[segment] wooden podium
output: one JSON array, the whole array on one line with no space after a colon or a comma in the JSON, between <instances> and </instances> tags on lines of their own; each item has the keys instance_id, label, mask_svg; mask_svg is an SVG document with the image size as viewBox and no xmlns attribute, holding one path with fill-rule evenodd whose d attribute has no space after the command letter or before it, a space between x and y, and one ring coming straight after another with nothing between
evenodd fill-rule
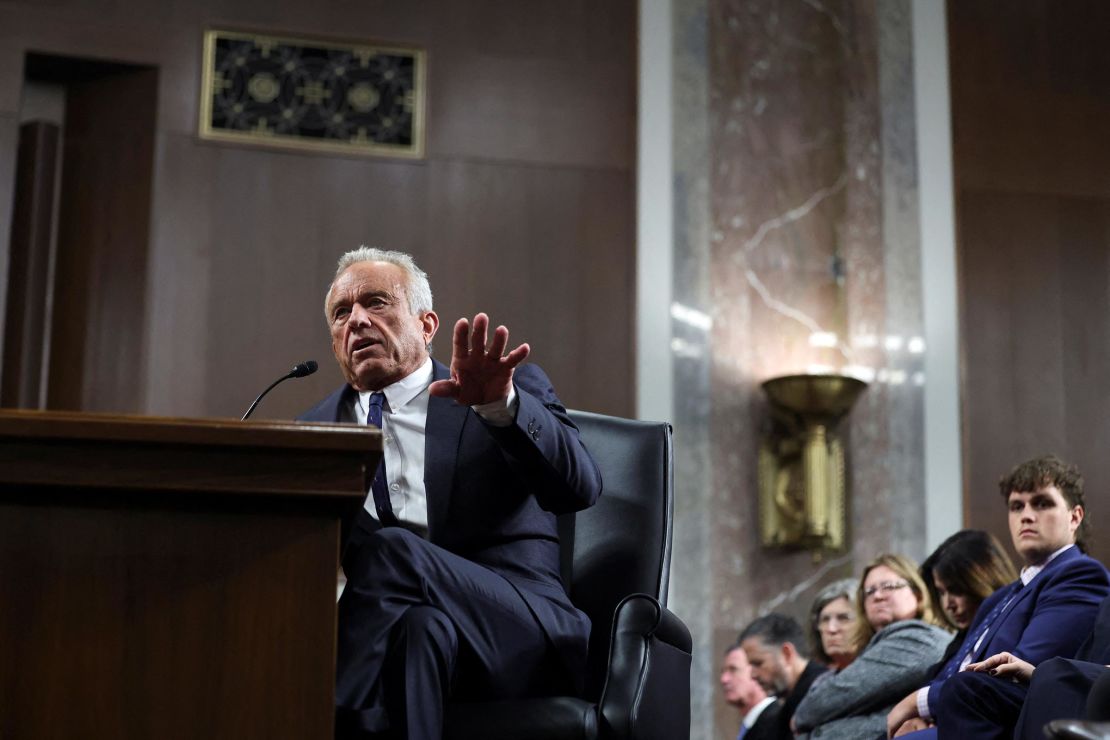
<instances>
[{"instance_id":1,"label":"wooden podium","mask_svg":"<svg viewBox=\"0 0 1110 740\"><path fill-rule=\"evenodd\" d=\"M358 511L381 453L378 430L348 425L192 420L44 412L0 411L0 739L115 738L134 740L276 738L324 740L332 737L336 638L336 591L341 517Z\"/></svg>"}]
</instances>

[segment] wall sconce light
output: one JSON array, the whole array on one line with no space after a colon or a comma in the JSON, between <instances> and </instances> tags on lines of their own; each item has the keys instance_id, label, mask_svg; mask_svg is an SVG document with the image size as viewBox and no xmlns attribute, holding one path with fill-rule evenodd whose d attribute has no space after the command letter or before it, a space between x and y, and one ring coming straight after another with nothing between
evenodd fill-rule
<instances>
[{"instance_id":1,"label":"wall sconce light","mask_svg":"<svg viewBox=\"0 0 1110 740\"><path fill-rule=\"evenodd\" d=\"M769 379L761 385L771 404L771 424L761 440L759 456L759 489L761 541L764 546L837 550L844 544L846 522L845 493L845 455L835 428L866 387L866 383L853 377L837 375L792 375Z\"/></svg>"}]
</instances>

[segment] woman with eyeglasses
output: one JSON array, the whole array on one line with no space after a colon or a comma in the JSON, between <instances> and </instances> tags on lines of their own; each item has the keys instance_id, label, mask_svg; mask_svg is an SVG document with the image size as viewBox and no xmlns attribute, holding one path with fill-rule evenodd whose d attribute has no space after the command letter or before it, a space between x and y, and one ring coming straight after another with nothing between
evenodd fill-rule
<instances>
[{"instance_id":1,"label":"woman with eyeglasses","mask_svg":"<svg viewBox=\"0 0 1110 740\"><path fill-rule=\"evenodd\" d=\"M866 566L856 592L856 607L862 618L857 620L852 643L858 654L855 660L834 675L811 688L796 710L793 721L797 737L842 740L885 737L887 711L908 692L920 685L930 667L940 660L952 636L940 627L928 591L914 563L903 555L883 554Z\"/></svg>"}]
</instances>

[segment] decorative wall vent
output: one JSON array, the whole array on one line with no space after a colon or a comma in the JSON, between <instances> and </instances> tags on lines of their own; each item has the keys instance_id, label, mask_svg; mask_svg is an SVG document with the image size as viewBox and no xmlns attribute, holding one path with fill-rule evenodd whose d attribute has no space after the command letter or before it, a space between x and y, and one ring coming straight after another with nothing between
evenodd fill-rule
<instances>
[{"instance_id":1,"label":"decorative wall vent","mask_svg":"<svg viewBox=\"0 0 1110 740\"><path fill-rule=\"evenodd\" d=\"M418 158L424 155L425 52L413 49L215 30L205 32L200 128L201 138L239 143L334 152Z\"/></svg>"}]
</instances>

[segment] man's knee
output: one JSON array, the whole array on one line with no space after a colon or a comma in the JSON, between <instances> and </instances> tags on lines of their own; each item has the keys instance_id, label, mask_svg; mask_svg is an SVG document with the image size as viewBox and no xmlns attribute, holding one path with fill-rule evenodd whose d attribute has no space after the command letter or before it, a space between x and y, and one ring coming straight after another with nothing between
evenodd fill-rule
<instances>
[{"instance_id":1,"label":"man's knee","mask_svg":"<svg viewBox=\"0 0 1110 740\"><path fill-rule=\"evenodd\" d=\"M371 577L379 577L387 573L409 571L418 557L418 553L428 546L427 542L408 530L398 527L387 527L371 534L365 544L367 566Z\"/></svg>"},{"instance_id":2,"label":"man's knee","mask_svg":"<svg viewBox=\"0 0 1110 740\"><path fill-rule=\"evenodd\" d=\"M1054 657L1044 661L1035 667L1031 681L1031 684L1054 680L1059 677L1074 672L1071 660L1060 657Z\"/></svg>"},{"instance_id":3,"label":"man's knee","mask_svg":"<svg viewBox=\"0 0 1110 740\"><path fill-rule=\"evenodd\" d=\"M437 608L418 604L407 609L395 628L392 638L395 649L404 644L404 651L410 656L423 654L434 656L449 667L453 667L458 651L458 636L455 626L446 613Z\"/></svg>"},{"instance_id":4,"label":"man's knee","mask_svg":"<svg viewBox=\"0 0 1110 740\"><path fill-rule=\"evenodd\" d=\"M368 541L373 552L386 556L393 554L399 554L403 555L411 552L416 548L426 545L427 541L407 529L400 527L385 527L369 535Z\"/></svg>"},{"instance_id":5,"label":"man's knee","mask_svg":"<svg viewBox=\"0 0 1110 740\"><path fill-rule=\"evenodd\" d=\"M963 671L955 674L945 680L941 688L940 697L941 704L945 705L954 702L965 704L974 701L992 688L992 683L1001 680L986 673Z\"/></svg>"}]
</instances>

